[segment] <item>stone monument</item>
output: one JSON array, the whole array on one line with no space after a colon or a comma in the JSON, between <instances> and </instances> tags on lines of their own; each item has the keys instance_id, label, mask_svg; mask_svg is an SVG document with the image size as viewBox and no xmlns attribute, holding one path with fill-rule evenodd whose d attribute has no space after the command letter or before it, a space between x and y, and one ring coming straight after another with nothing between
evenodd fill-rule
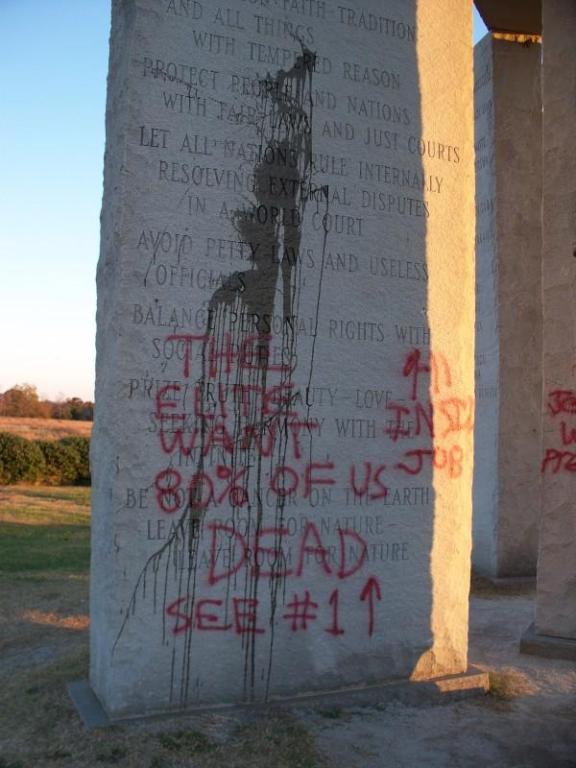
<instances>
[{"instance_id":1,"label":"stone monument","mask_svg":"<svg viewBox=\"0 0 576 768\"><path fill-rule=\"evenodd\" d=\"M542 189L541 88L541 46L536 36L488 34L475 46L476 245L477 295L476 332L476 391L473 564L476 571L488 577L535 576L536 569L540 507L540 463L542 392L541 228L540 213Z\"/></svg>"},{"instance_id":2,"label":"stone monument","mask_svg":"<svg viewBox=\"0 0 576 768\"><path fill-rule=\"evenodd\" d=\"M91 590L91 686L111 718L205 705L274 699L399 679L428 680L466 671L473 445L474 227L471 6L459 0L371 0L342 4L328 0L114 0L109 71L102 246L98 272L96 423L93 438L93 552Z\"/></svg>"},{"instance_id":3,"label":"stone monument","mask_svg":"<svg viewBox=\"0 0 576 768\"><path fill-rule=\"evenodd\" d=\"M575 327L573 317L574 292L576 283L576 222L574 200L576 160L572 147L572 138L576 124L576 103L573 96L576 85L576 60L573 43L576 32L576 7L568 0L544 0L543 5L544 52L543 61L543 270L543 375L544 383L543 438L541 462L542 484L542 513L538 564L535 626L524 635L521 647L527 652L576 659L576 518L574 506L574 489L576 466L576 371L574 361Z\"/></svg>"}]
</instances>

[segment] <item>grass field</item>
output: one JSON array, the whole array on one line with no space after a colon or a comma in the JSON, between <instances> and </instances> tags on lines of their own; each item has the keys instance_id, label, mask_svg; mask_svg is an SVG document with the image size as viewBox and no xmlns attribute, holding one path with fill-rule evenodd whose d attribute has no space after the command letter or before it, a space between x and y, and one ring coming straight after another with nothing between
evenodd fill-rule
<instances>
[{"instance_id":1,"label":"grass field","mask_svg":"<svg viewBox=\"0 0 576 768\"><path fill-rule=\"evenodd\" d=\"M88 488L0 487L0 768L102 768L115 765L131 768L218 768L225 765L234 768L318 768L324 765L302 721L285 712L252 713L238 712L181 717L86 732L66 692L66 682L88 676L88 585L90 509Z\"/></svg>"},{"instance_id":2,"label":"grass field","mask_svg":"<svg viewBox=\"0 0 576 768\"><path fill-rule=\"evenodd\" d=\"M2 486L0 490L0 573L52 571L79 573L87 572L89 564L90 511L89 502L90 489L82 487L45 488L36 487Z\"/></svg>"},{"instance_id":3,"label":"grass field","mask_svg":"<svg viewBox=\"0 0 576 768\"><path fill-rule=\"evenodd\" d=\"M54 440L71 436L90 437L92 429L92 422L83 421L12 417L0 417L0 432L7 432L27 439Z\"/></svg>"}]
</instances>

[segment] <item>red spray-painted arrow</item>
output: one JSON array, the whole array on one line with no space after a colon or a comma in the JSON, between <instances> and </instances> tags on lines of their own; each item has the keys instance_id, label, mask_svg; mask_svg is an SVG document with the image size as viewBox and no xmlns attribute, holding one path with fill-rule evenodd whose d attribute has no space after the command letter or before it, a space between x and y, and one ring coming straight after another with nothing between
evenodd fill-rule
<instances>
[{"instance_id":1,"label":"red spray-painted arrow","mask_svg":"<svg viewBox=\"0 0 576 768\"><path fill-rule=\"evenodd\" d=\"M374 614L375 600L381 601L382 598L380 586L378 580L374 577L370 577L366 583L360 595L360 600L363 602L368 600L368 611L369 615L368 632L369 636L372 636L374 631Z\"/></svg>"}]
</instances>

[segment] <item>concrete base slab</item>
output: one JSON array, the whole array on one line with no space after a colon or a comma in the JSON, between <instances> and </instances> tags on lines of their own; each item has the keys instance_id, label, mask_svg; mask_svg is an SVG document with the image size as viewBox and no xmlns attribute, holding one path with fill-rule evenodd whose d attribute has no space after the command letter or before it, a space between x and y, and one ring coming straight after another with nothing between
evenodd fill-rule
<instances>
[{"instance_id":1,"label":"concrete base slab","mask_svg":"<svg viewBox=\"0 0 576 768\"><path fill-rule=\"evenodd\" d=\"M536 592L536 577L500 577L481 575L473 572L471 587L471 594L476 597L485 598L489 597L504 596L510 597L515 596L530 596Z\"/></svg>"},{"instance_id":2,"label":"concrete base slab","mask_svg":"<svg viewBox=\"0 0 576 768\"><path fill-rule=\"evenodd\" d=\"M576 639L563 638L537 634L535 630L535 625L531 624L522 637L520 643L520 652L526 654L534 655L552 659L560 659L576 661Z\"/></svg>"},{"instance_id":3,"label":"concrete base slab","mask_svg":"<svg viewBox=\"0 0 576 768\"><path fill-rule=\"evenodd\" d=\"M67 690L84 725L89 730L100 727L106 727L111 725L111 721L93 691L87 679L68 683Z\"/></svg>"},{"instance_id":4,"label":"concrete base slab","mask_svg":"<svg viewBox=\"0 0 576 768\"><path fill-rule=\"evenodd\" d=\"M500 577L496 577L489 579L494 586L504 589L508 588L513 589L525 588L527 590L532 589L536 589L536 575L532 576L522 576Z\"/></svg>"},{"instance_id":5,"label":"concrete base slab","mask_svg":"<svg viewBox=\"0 0 576 768\"><path fill-rule=\"evenodd\" d=\"M356 706L375 706L397 701L414 706L421 704L435 704L487 693L489 686L488 673L472 666L467 672L426 681L413 682L404 680L393 681L378 685L349 688L326 692L309 694L287 698L273 698L264 704L237 704L192 708L167 712L159 712L140 717L111 718L105 711L87 680L73 682L68 684L67 689L82 721L87 729L110 726L114 724L151 720L169 717L235 710L255 710L279 707L293 707L316 704L323 707L329 705L341 707Z\"/></svg>"}]
</instances>

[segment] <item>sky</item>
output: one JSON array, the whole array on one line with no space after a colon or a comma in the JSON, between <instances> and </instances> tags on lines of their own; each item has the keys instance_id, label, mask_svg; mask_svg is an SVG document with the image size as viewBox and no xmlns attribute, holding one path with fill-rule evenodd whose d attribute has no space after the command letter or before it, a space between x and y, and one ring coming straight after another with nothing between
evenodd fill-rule
<instances>
[{"instance_id":1,"label":"sky","mask_svg":"<svg viewBox=\"0 0 576 768\"><path fill-rule=\"evenodd\" d=\"M101 205L106 81L111 0L0 0L0 28L4 30L0 55L0 383L0 393L19 383L35 384L42 398L57 399L75 396L93 400L95 352L96 269L99 247L99 218ZM475 42L487 32L475 10Z\"/></svg>"}]
</instances>

